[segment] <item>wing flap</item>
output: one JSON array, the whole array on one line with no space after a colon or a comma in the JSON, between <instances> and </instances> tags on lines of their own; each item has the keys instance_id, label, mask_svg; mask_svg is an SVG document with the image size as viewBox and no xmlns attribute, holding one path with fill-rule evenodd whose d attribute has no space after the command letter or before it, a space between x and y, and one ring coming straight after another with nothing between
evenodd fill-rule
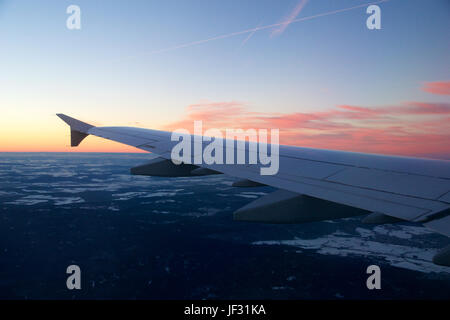
<instances>
[{"instance_id":1,"label":"wing flap","mask_svg":"<svg viewBox=\"0 0 450 320\"><path fill-rule=\"evenodd\" d=\"M304 178L293 176L288 173L280 172L276 175L272 176L260 176L258 168L242 165L235 165L231 166L223 165L211 165L210 168L230 175L244 179L248 179L253 181L300 194L304 194L313 197L374 212L378 212L393 216L400 219L412 221L418 219L420 220L430 214L441 211L448 207L448 204L438 201L380 191L345 185L337 183L314 179Z\"/></svg>"},{"instance_id":2,"label":"wing flap","mask_svg":"<svg viewBox=\"0 0 450 320\"><path fill-rule=\"evenodd\" d=\"M382 171L374 169L356 168L347 168L325 179L327 181L344 184L351 186L382 191L427 199L438 199L441 195L450 190L450 180L441 179L432 177L414 175L401 173Z\"/></svg>"}]
</instances>

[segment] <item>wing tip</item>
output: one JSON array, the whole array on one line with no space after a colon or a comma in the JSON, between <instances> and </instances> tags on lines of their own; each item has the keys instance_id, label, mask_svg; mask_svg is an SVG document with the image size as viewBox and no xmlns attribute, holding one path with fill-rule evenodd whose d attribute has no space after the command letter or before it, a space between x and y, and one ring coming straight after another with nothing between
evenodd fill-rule
<instances>
[{"instance_id":1,"label":"wing tip","mask_svg":"<svg viewBox=\"0 0 450 320\"><path fill-rule=\"evenodd\" d=\"M94 126L71 117L61 113L59 113L55 114L67 124L70 126L71 138L71 146L74 147L78 146L84 138L86 138L89 134L89 130L94 127Z\"/></svg>"},{"instance_id":2,"label":"wing tip","mask_svg":"<svg viewBox=\"0 0 450 320\"><path fill-rule=\"evenodd\" d=\"M67 124L70 126L71 130L80 131L78 132L86 133L90 130L89 129L93 128L94 126L79 120L66 115L62 113L57 113L56 115Z\"/></svg>"}]
</instances>

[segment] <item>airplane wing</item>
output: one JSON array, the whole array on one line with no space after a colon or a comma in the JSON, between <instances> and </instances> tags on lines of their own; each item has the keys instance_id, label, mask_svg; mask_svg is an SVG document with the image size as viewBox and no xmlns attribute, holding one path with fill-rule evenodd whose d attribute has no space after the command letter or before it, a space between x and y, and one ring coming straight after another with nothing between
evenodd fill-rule
<instances>
[{"instance_id":1,"label":"airplane wing","mask_svg":"<svg viewBox=\"0 0 450 320\"><path fill-rule=\"evenodd\" d=\"M279 145L279 171L274 175L260 175L261 164L185 164L175 165L171 159L172 148L179 142L171 139L171 132L128 127L96 127L62 114L57 115L71 127L71 146L77 146L88 134L129 145L160 156L147 163L131 169L132 174L160 176L194 176L223 173L241 179L233 185L240 187L267 185L280 189L248 204L234 213L234 220L276 223L297 223L347 217L357 215L368 214L363 221L369 223L390 223L403 220L421 223L432 230L450 237L450 161L378 155L287 146ZM450 245L435 256L433 262L450 266ZM192 140L193 159L209 142ZM233 144L231 152L237 153L238 144ZM230 147L226 144L225 151Z\"/></svg>"}]
</instances>

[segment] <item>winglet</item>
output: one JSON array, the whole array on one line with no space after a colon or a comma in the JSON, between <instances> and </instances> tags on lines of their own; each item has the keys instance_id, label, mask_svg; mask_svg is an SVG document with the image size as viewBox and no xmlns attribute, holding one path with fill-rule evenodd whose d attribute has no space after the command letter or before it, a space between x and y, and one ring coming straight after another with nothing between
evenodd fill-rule
<instances>
[{"instance_id":1,"label":"winglet","mask_svg":"<svg viewBox=\"0 0 450 320\"><path fill-rule=\"evenodd\" d=\"M89 132L88 134L89 129L95 127L91 125L73 118L68 116L64 114L58 114L56 115L60 118L70 126L71 132L71 146L74 147L79 145L83 139L89 135Z\"/></svg>"}]
</instances>

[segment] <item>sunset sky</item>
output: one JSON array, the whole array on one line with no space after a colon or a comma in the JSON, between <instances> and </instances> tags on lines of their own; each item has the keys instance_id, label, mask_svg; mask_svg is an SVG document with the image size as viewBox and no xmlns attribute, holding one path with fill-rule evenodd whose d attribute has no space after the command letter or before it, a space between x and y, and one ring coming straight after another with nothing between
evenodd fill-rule
<instances>
[{"instance_id":1,"label":"sunset sky","mask_svg":"<svg viewBox=\"0 0 450 320\"><path fill-rule=\"evenodd\" d=\"M135 152L139 150L90 136L77 148L69 148L69 128L54 114L63 113L95 125L123 125L165 130L184 128L191 129L194 120L203 120L205 128L279 128L281 144L377 153L422 156L450 159L450 2L446 0L391 0L381 3L382 30L368 30L366 26L366 5L376 1L348 0L206 0L122 1L62 0L18 1L0 0L0 151L82 151ZM66 9L71 3L81 7L81 30L66 29Z\"/></svg>"}]
</instances>

